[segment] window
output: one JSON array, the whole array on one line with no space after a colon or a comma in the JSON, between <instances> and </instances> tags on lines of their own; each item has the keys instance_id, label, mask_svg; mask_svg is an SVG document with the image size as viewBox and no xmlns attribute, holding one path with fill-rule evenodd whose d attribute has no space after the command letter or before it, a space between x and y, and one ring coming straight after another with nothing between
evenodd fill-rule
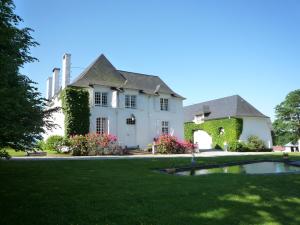
<instances>
[{"instance_id":1,"label":"window","mask_svg":"<svg viewBox=\"0 0 300 225\"><path fill-rule=\"evenodd\" d=\"M126 120L126 124L129 125L135 125L136 121L135 123L135 119L131 118L127 118Z\"/></svg>"},{"instance_id":2,"label":"window","mask_svg":"<svg viewBox=\"0 0 300 225\"><path fill-rule=\"evenodd\" d=\"M134 95L125 95L125 107L128 108L136 108L136 96Z\"/></svg>"},{"instance_id":3,"label":"window","mask_svg":"<svg viewBox=\"0 0 300 225\"><path fill-rule=\"evenodd\" d=\"M95 92L95 106L104 106L104 107L108 106L108 93L100 92Z\"/></svg>"},{"instance_id":4,"label":"window","mask_svg":"<svg viewBox=\"0 0 300 225\"><path fill-rule=\"evenodd\" d=\"M162 134L169 134L169 122L167 121L162 121Z\"/></svg>"},{"instance_id":5,"label":"window","mask_svg":"<svg viewBox=\"0 0 300 225\"><path fill-rule=\"evenodd\" d=\"M168 111L169 110L168 99L162 98L160 100L160 107L162 111Z\"/></svg>"},{"instance_id":6,"label":"window","mask_svg":"<svg viewBox=\"0 0 300 225\"><path fill-rule=\"evenodd\" d=\"M200 115L196 115L194 118L194 122L198 124L205 122L204 121L204 114L198 114Z\"/></svg>"},{"instance_id":7,"label":"window","mask_svg":"<svg viewBox=\"0 0 300 225\"><path fill-rule=\"evenodd\" d=\"M96 132L100 134L103 134L108 132L108 122L107 118L101 117L100 117L96 119Z\"/></svg>"},{"instance_id":8,"label":"window","mask_svg":"<svg viewBox=\"0 0 300 225\"><path fill-rule=\"evenodd\" d=\"M219 127L218 132L219 130L219 135L224 135L225 131L223 127Z\"/></svg>"}]
</instances>

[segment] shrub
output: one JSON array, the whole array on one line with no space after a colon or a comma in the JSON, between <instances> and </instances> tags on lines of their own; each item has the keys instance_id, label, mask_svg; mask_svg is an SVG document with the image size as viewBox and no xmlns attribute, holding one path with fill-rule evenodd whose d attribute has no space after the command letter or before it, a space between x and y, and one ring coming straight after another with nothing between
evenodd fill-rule
<instances>
[{"instance_id":1,"label":"shrub","mask_svg":"<svg viewBox=\"0 0 300 225\"><path fill-rule=\"evenodd\" d=\"M1 149L0 150L0 160L1 158L10 159L11 157L7 151L3 148Z\"/></svg>"},{"instance_id":2,"label":"shrub","mask_svg":"<svg viewBox=\"0 0 300 225\"><path fill-rule=\"evenodd\" d=\"M55 151L59 152L60 151L59 148L63 143L64 139L64 137L59 135L53 135L49 137L46 141L44 146L44 150Z\"/></svg>"},{"instance_id":3,"label":"shrub","mask_svg":"<svg viewBox=\"0 0 300 225\"><path fill-rule=\"evenodd\" d=\"M123 150L118 146L117 141L117 137L113 135L107 134L88 133L90 134L82 135L75 135L70 137L70 144L72 151L73 155L81 156L82 154L83 156L90 155L115 155L124 154Z\"/></svg>"},{"instance_id":4,"label":"shrub","mask_svg":"<svg viewBox=\"0 0 300 225\"><path fill-rule=\"evenodd\" d=\"M244 146L244 143L240 142L236 140L231 142L228 144L228 150L234 152L241 150Z\"/></svg>"},{"instance_id":5,"label":"shrub","mask_svg":"<svg viewBox=\"0 0 300 225\"><path fill-rule=\"evenodd\" d=\"M264 142L265 141L263 141L256 136L251 136L248 138L248 142L247 147L251 150L255 150L257 149L261 150L266 149Z\"/></svg>"},{"instance_id":6,"label":"shrub","mask_svg":"<svg viewBox=\"0 0 300 225\"><path fill-rule=\"evenodd\" d=\"M73 155L76 156L88 155L89 151L87 140L85 136L81 135L75 135L70 137L70 140L72 152Z\"/></svg>"},{"instance_id":7,"label":"shrub","mask_svg":"<svg viewBox=\"0 0 300 225\"><path fill-rule=\"evenodd\" d=\"M46 144L44 140L39 140L38 142L37 140L36 147L36 148L41 150L43 150L41 151L46 150Z\"/></svg>"},{"instance_id":8,"label":"shrub","mask_svg":"<svg viewBox=\"0 0 300 225\"><path fill-rule=\"evenodd\" d=\"M156 150L158 153L165 154L174 154L191 153L194 151L195 145L189 142L183 141L178 140L175 136L167 135L162 135L158 137L155 142L156 146Z\"/></svg>"}]
</instances>

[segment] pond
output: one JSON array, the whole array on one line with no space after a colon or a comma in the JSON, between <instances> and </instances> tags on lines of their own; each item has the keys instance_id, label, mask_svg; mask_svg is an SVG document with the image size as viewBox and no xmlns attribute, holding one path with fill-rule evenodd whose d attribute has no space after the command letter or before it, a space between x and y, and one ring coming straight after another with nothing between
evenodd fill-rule
<instances>
[{"instance_id":1,"label":"pond","mask_svg":"<svg viewBox=\"0 0 300 225\"><path fill-rule=\"evenodd\" d=\"M216 174L269 174L292 173L300 173L300 167L295 166L282 162L257 162L255 163L250 163L238 165L223 166L219 167L208 168L204 168L198 169L200 168L186 170L182 171L177 171L173 174L177 175L190 176L192 175L195 176L199 175Z\"/></svg>"}]
</instances>

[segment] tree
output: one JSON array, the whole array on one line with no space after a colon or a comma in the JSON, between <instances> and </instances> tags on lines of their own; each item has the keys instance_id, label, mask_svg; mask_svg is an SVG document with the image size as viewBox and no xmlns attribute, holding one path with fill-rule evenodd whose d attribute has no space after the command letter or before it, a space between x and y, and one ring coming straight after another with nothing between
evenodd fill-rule
<instances>
[{"instance_id":1,"label":"tree","mask_svg":"<svg viewBox=\"0 0 300 225\"><path fill-rule=\"evenodd\" d=\"M12 0L0 0L0 104L0 149L3 147L10 147L22 150L31 147L36 140L41 139L41 134L44 130L43 127L51 128L55 125L50 121L52 111L43 111L46 105L46 101L40 94L35 86L37 84L24 75L20 74L19 70L24 64L38 60L30 55L30 48L39 45L33 39L30 34L33 30L29 28L17 28L22 19L14 13L15 6Z\"/></svg>"},{"instance_id":2,"label":"tree","mask_svg":"<svg viewBox=\"0 0 300 225\"><path fill-rule=\"evenodd\" d=\"M278 144L282 145L287 143L290 142L296 143L300 138L300 89L293 91L288 94L283 102L276 106L275 111L276 115L276 119L273 124L275 135L275 140L276 144Z\"/></svg>"}]
</instances>

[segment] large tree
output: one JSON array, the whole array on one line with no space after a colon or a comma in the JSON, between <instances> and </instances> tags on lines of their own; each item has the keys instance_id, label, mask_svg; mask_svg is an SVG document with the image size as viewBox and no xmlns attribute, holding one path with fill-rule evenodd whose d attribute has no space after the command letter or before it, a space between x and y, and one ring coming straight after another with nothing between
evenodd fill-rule
<instances>
[{"instance_id":1,"label":"large tree","mask_svg":"<svg viewBox=\"0 0 300 225\"><path fill-rule=\"evenodd\" d=\"M52 126L49 119L51 112L43 110L46 103L35 86L36 84L25 75L20 74L20 69L25 63L29 63L38 60L30 55L30 48L39 45L33 39L31 35L32 29L28 28L18 28L22 19L18 16L14 14L15 6L12 0L0 0L0 149L7 146L19 149L23 149L31 147L34 142L41 138L41 133L44 132L43 127L48 126Z\"/></svg>"},{"instance_id":2,"label":"large tree","mask_svg":"<svg viewBox=\"0 0 300 225\"><path fill-rule=\"evenodd\" d=\"M293 91L288 94L283 102L276 106L275 111L276 115L276 119L273 124L275 135L275 140L276 144L278 144L282 145L291 142L295 143L296 142L300 139L300 89Z\"/></svg>"}]
</instances>

